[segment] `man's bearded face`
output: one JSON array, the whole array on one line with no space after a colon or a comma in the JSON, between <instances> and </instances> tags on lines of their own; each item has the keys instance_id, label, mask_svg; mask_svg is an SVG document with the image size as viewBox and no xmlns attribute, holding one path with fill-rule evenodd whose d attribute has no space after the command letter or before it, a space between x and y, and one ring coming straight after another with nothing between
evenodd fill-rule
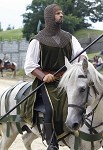
<instances>
[{"instance_id":1,"label":"man's bearded face","mask_svg":"<svg viewBox=\"0 0 103 150\"><path fill-rule=\"evenodd\" d=\"M55 13L55 22L59 24L62 24L63 20L63 14L62 10L57 10Z\"/></svg>"}]
</instances>

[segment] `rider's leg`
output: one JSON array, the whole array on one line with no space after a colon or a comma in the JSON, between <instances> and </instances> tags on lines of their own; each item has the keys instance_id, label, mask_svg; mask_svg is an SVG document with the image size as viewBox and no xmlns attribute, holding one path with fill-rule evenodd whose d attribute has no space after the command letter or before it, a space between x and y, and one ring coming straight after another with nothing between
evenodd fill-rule
<instances>
[{"instance_id":1,"label":"rider's leg","mask_svg":"<svg viewBox=\"0 0 103 150\"><path fill-rule=\"evenodd\" d=\"M57 150L58 148L58 143L56 138L56 134L54 129L53 126L53 122L52 124L53 120L53 110L51 105L49 99L45 90L45 87L43 86L42 85L41 90L43 102L45 106L46 111L45 116L44 126L45 130L46 140L47 144L49 145L47 150Z\"/></svg>"}]
</instances>

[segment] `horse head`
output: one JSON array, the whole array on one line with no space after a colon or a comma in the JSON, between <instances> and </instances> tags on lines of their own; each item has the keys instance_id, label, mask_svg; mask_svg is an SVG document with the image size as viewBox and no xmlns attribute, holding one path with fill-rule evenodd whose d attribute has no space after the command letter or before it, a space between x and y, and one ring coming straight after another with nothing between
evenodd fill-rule
<instances>
[{"instance_id":1,"label":"horse head","mask_svg":"<svg viewBox=\"0 0 103 150\"><path fill-rule=\"evenodd\" d=\"M102 94L103 85L102 87L101 85L101 81L103 84L103 77L94 67L91 63L86 60L80 61L82 62L76 63L71 65L68 61L66 57L65 60L65 64L67 68L67 70L63 76L59 84L59 86L60 88L65 90L67 94L68 104L68 112L66 120L66 126L72 130L74 131L79 129L79 128L83 126L84 123L87 110L88 107L90 106L93 107L98 97L100 91L100 89Z\"/></svg>"}]
</instances>

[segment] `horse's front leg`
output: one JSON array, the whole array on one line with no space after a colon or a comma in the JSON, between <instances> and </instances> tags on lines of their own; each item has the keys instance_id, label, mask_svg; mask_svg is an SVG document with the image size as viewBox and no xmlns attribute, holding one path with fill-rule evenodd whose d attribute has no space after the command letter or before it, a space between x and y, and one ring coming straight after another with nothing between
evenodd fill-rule
<instances>
[{"instance_id":1,"label":"horse's front leg","mask_svg":"<svg viewBox=\"0 0 103 150\"><path fill-rule=\"evenodd\" d=\"M12 77L15 78L16 76L16 70L12 69L12 74L13 72Z\"/></svg>"},{"instance_id":2,"label":"horse's front leg","mask_svg":"<svg viewBox=\"0 0 103 150\"><path fill-rule=\"evenodd\" d=\"M3 70L1 68L1 77L3 77Z\"/></svg>"},{"instance_id":3,"label":"horse's front leg","mask_svg":"<svg viewBox=\"0 0 103 150\"><path fill-rule=\"evenodd\" d=\"M5 123L4 122L1 126L2 135L1 136L0 146L0 150L8 150L9 148L16 138L18 134L18 132L15 125L14 124L12 125L11 123L10 130L9 129L10 133L9 137L7 137L7 124Z\"/></svg>"},{"instance_id":4,"label":"horse's front leg","mask_svg":"<svg viewBox=\"0 0 103 150\"><path fill-rule=\"evenodd\" d=\"M16 70L14 70L14 77L16 77Z\"/></svg>"},{"instance_id":5,"label":"horse's front leg","mask_svg":"<svg viewBox=\"0 0 103 150\"><path fill-rule=\"evenodd\" d=\"M22 135L23 142L27 150L31 150L31 145L34 140L38 138L35 134L31 132L32 133L27 133L23 134L23 137Z\"/></svg>"}]
</instances>

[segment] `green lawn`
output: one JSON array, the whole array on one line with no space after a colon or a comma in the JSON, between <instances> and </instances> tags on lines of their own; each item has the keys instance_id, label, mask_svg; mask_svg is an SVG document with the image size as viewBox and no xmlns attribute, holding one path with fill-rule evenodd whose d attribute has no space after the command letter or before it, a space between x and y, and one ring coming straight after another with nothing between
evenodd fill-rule
<instances>
[{"instance_id":1,"label":"green lawn","mask_svg":"<svg viewBox=\"0 0 103 150\"><path fill-rule=\"evenodd\" d=\"M17 39L18 40L22 38L23 37L22 28L18 29L17 29L2 31L0 31L0 41L6 39L10 40ZM77 36L77 39L82 38L90 37L94 36L98 36L102 34L103 34L103 31L99 30L87 29L82 29L77 31L73 34L76 38Z\"/></svg>"},{"instance_id":2,"label":"green lawn","mask_svg":"<svg viewBox=\"0 0 103 150\"><path fill-rule=\"evenodd\" d=\"M102 34L103 34L103 31L102 30L98 30L88 29L83 29L76 31L74 34L75 37L79 38L83 38L87 37L90 38L88 37L98 36Z\"/></svg>"},{"instance_id":3,"label":"green lawn","mask_svg":"<svg viewBox=\"0 0 103 150\"><path fill-rule=\"evenodd\" d=\"M22 29L16 29L12 30L0 31L0 41L7 39L8 40L15 40L13 39L20 40L23 36Z\"/></svg>"}]
</instances>

